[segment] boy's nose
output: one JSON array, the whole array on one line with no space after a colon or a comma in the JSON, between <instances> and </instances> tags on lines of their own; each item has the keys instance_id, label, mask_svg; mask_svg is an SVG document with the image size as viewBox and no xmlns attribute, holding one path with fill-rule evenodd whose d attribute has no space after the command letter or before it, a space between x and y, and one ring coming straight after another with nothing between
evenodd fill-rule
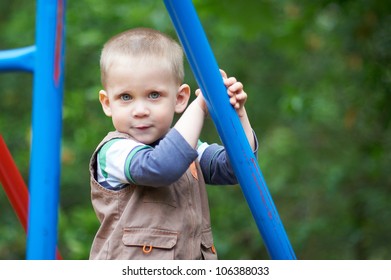
<instances>
[{"instance_id":1,"label":"boy's nose","mask_svg":"<svg viewBox=\"0 0 391 280\"><path fill-rule=\"evenodd\" d=\"M149 110L144 102L137 102L134 107L132 113L134 117L140 117L147 116L149 114Z\"/></svg>"}]
</instances>

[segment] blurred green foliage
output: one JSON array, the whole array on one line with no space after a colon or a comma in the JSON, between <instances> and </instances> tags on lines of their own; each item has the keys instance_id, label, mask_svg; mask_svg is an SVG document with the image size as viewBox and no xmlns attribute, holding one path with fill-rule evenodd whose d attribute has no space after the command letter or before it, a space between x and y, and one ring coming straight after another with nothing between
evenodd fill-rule
<instances>
[{"instance_id":1,"label":"blurred green foliage","mask_svg":"<svg viewBox=\"0 0 391 280\"><path fill-rule=\"evenodd\" d=\"M304 1L282 0L239 1L193 0L220 67L243 82L248 95L247 110L260 141L259 161L262 171L297 257L301 259L391 259L390 219L391 183L391 2L375 0ZM99 57L101 46L111 36L126 29L138 26L148 26L176 36L162 0L126 1L122 0L102 1L85 0L81 1L67 1L66 44L66 68L63 119L61 194L59 225L59 247L64 259L86 259L98 224L90 202L88 163L95 146L112 126L110 120L102 114L97 94L100 88ZM208 187L216 246L221 259L265 259L269 258L239 186L229 187ZM31 75L23 73L1 73L0 130L24 178L28 183L32 82ZM34 44L35 1L0 1L0 49L10 49ZM4 193L0 189L0 259L24 259L25 235ZM211 119L206 125L202 136L207 142L219 141ZM187 81L195 91L197 86L186 62Z\"/></svg>"}]
</instances>

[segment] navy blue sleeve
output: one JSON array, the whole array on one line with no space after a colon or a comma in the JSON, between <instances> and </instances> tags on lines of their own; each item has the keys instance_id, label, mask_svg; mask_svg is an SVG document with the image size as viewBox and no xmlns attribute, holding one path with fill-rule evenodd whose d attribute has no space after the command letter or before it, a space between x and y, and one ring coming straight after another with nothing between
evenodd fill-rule
<instances>
[{"instance_id":1,"label":"navy blue sleeve","mask_svg":"<svg viewBox=\"0 0 391 280\"><path fill-rule=\"evenodd\" d=\"M201 157L200 162L201 169L203 173L206 184L217 185L232 185L237 184L237 180L235 175L233 171L226 152L224 147L216 144L211 144L204 152Z\"/></svg>"},{"instance_id":2,"label":"navy blue sleeve","mask_svg":"<svg viewBox=\"0 0 391 280\"><path fill-rule=\"evenodd\" d=\"M201 169L204 175L205 183L213 185L233 185L238 183L237 179L235 175L229 160L228 156L224 147L216 144L212 144L207 148L206 148L201 157L200 162ZM257 158L258 146L258 141L254 131L255 149L254 154Z\"/></svg>"},{"instance_id":3,"label":"navy blue sleeve","mask_svg":"<svg viewBox=\"0 0 391 280\"><path fill-rule=\"evenodd\" d=\"M169 133L154 147L140 150L134 155L131 161L129 170L134 182L138 185L153 186L153 187L166 186L176 181L184 174L191 164L198 156L197 151L190 146L177 130L171 129Z\"/></svg>"}]
</instances>

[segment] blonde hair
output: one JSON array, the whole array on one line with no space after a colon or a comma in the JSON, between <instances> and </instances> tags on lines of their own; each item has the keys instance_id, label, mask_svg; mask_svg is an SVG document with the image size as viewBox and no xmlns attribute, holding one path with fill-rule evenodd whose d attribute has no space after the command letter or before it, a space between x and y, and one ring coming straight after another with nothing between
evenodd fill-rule
<instances>
[{"instance_id":1,"label":"blonde hair","mask_svg":"<svg viewBox=\"0 0 391 280\"><path fill-rule=\"evenodd\" d=\"M103 47L100 60L101 78L102 85L105 87L107 84L107 78L109 69L113 63L119 59L129 56L143 56L150 55L162 58L167 59L175 77L175 80L180 84L182 83L184 78L183 53L181 46L174 40L161 32L147 28L134 28L121 33L111 38Z\"/></svg>"}]
</instances>

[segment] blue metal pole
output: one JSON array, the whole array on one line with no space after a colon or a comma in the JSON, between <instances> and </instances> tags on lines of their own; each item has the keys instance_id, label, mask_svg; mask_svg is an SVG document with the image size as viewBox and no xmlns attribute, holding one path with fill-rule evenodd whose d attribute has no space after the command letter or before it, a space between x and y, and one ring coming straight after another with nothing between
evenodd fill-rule
<instances>
[{"instance_id":1,"label":"blue metal pole","mask_svg":"<svg viewBox=\"0 0 391 280\"><path fill-rule=\"evenodd\" d=\"M55 259L56 253L60 173L60 148L62 124L63 69L64 47L65 0L37 0L37 6L36 43L35 70L33 92L32 125L32 140L29 183L30 191L30 198L27 243L27 259Z\"/></svg>"},{"instance_id":2,"label":"blue metal pole","mask_svg":"<svg viewBox=\"0 0 391 280\"><path fill-rule=\"evenodd\" d=\"M203 92L211 116L216 126L217 130L226 149L236 175L259 230L262 236L268 252L272 259L296 259L295 255L267 187L257 161L254 156L238 117L234 109L230 105L218 66L191 0L164 0L165 4L187 57L198 84Z\"/></svg>"},{"instance_id":3,"label":"blue metal pole","mask_svg":"<svg viewBox=\"0 0 391 280\"><path fill-rule=\"evenodd\" d=\"M35 46L29 46L27 47L19 48L10 50L6 50L0 51L0 71L19 71L34 72L34 60L35 50L36 50Z\"/></svg>"}]
</instances>

